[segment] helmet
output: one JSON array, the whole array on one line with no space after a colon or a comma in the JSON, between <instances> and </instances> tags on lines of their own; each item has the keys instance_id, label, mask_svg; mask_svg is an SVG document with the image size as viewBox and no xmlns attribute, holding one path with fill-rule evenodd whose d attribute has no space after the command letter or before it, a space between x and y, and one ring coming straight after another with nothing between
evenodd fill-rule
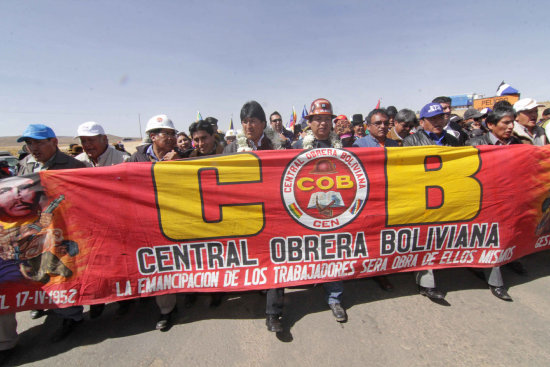
<instances>
[{"instance_id":1,"label":"helmet","mask_svg":"<svg viewBox=\"0 0 550 367\"><path fill-rule=\"evenodd\" d=\"M235 130L230 129L226 132L225 136L226 138L229 137L235 137L236 135L234 131Z\"/></svg>"},{"instance_id":2,"label":"helmet","mask_svg":"<svg viewBox=\"0 0 550 367\"><path fill-rule=\"evenodd\" d=\"M331 102L326 99L322 98L320 98L313 101L310 108L309 113L306 117L308 118L314 115L330 115L332 119L336 117L333 113Z\"/></svg>"},{"instance_id":3,"label":"helmet","mask_svg":"<svg viewBox=\"0 0 550 367\"><path fill-rule=\"evenodd\" d=\"M176 130L173 123L168 117L167 115L163 114L159 115L157 115L152 117L147 123L145 133L149 133L151 130L160 129L169 129Z\"/></svg>"}]
</instances>

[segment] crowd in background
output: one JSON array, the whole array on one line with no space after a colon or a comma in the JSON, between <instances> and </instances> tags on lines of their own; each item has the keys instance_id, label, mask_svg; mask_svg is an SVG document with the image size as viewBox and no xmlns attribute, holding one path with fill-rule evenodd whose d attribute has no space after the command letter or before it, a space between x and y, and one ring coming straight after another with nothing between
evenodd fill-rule
<instances>
[{"instance_id":1,"label":"crowd in background","mask_svg":"<svg viewBox=\"0 0 550 367\"><path fill-rule=\"evenodd\" d=\"M289 129L284 126L282 115L276 111L267 116L260 104L254 100L245 103L240 113L241 127L238 132L231 128L225 134L219 130L217 118L209 117L192 123L188 132L177 131L172 120L164 114L154 116L148 121L145 132L146 138L133 154L127 152L122 142L110 144L103 126L96 122L86 122L77 126L76 131L80 144L70 145L67 155L59 150L56 134L51 127L41 124L30 124L17 141L25 144L20 152L17 172L1 169L0 204L19 199L26 188L13 175L21 176L45 170L107 166L132 162L155 162L258 150L366 147L391 147L429 145L449 146L530 144L540 146L548 143L547 132L550 132L550 109L543 110L539 120L539 104L531 98L520 99L513 105L505 101L497 102L493 107L479 111L472 108L465 111L463 117L452 113L450 97L437 97L423 107L418 115L411 109L375 108L366 115L352 114L351 121L345 114L335 115L330 101L322 98L313 101L305 120ZM49 274L40 272L31 266L25 271L24 253L18 257L0 256L0 284L5 276L42 282L49 280ZM15 246L20 239L8 234L5 223L16 222L16 215L37 215L32 234L39 237L41 229L47 227L46 215L29 202L28 213L10 214L0 206L1 235L6 247ZM266 290L266 324L268 331L282 332L282 323L284 288ZM83 306L75 306L51 311L62 317L62 323L52 337L53 342L63 340L83 321ZM342 303L344 287L342 282L323 282L328 305L337 321L346 322L347 315ZM0 315L0 352L7 354L15 346L17 339L15 314ZM167 330L172 324L176 306L176 294L154 297L160 311L156 329ZM499 266L476 273L486 281L495 297L507 301L512 300L505 287ZM433 270L416 272L419 293L433 300L443 300L446 294L437 288ZM387 276L374 277L382 289L390 291L394 288ZM133 301L118 302L118 316L127 313ZM91 305L89 317L100 317L105 305ZM524 275L526 269L517 261L510 264L512 270ZM212 306L219 305L223 299L223 293L212 294ZM46 310L32 310L31 318L38 318L46 314ZM66 272L54 275L70 276L66 269L61 269ZM188 295L188 301L192 302L194 295ZM27 261L33 260L30 254Z\"/></svg>"}]
</instances>

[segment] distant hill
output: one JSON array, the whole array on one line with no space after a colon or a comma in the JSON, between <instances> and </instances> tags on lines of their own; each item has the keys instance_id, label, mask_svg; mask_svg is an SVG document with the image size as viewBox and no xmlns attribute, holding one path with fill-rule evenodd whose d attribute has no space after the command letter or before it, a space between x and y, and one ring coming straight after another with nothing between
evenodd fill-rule
<instances>
[{"instance_id":1,"label":"distant hill","mask_svg":"<svg viewBox=\"0 0 550 367\"><path fill-rule=\"evenodd\" d=\"M20 136L9 136L7 137L0 137L0 150L5 150L9 151L13 154L16 154L23 144L24 143L17 143L16 141ZM133 146L137 145L138 142L142 142L140 138L123 138L118 136L107 134L110 144L115 143L119 141L123 141L124 145ZM75 143L80 144L79 140L69 136L58 136L59 146L62 151L66 151L68 149L69 145Z\"/></svg>"},{"instance_id":2,"label":"distant hill","mask_svg":"<svg viewBox=\"0 0 550 367\"><path fill-rule=\"evenodd\" d=\"M9 136L7 137L0 137L0 146L11 146L20 145L15 141L21 136ZM74 143L79 143L79 140L69 136L57 136L60 145L68 145ZM139 138L125 138L118 136L107 134L110 143L121 141L124 139L130 139L129 141L135 140L139 140Z\"/></svg>"}]
</instances>

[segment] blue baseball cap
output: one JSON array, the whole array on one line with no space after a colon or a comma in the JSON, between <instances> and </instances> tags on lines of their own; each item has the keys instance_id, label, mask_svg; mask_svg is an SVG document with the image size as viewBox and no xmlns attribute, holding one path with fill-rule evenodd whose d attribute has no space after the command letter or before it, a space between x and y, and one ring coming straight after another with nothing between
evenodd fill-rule
<instances>
[{"instance_id":1,"label":"blue baseball cap","mask_svg":"<svg viewBox=\"0 0 550 367\"><path fill-rule=\"evenodd\" d=\"M40 140L51 138L56 138L54 131L49 127L45 125L41 124L30 124L25 130L20 138L17 139L17 142L21 142L29 138L33 139Z\"/></svg>"},{"instance_id":2,"label":"blue baseball cap","mask_svg":"<svg viewBox=\"0 0 550 367\"><path fill-rule=\"evenodd\" d=\"M422 108L420 112L420 119L425 118L427 118L435 116L442 114L444 114L442 106L438 103L429 103Z\"/></svg>"}]
</instances>

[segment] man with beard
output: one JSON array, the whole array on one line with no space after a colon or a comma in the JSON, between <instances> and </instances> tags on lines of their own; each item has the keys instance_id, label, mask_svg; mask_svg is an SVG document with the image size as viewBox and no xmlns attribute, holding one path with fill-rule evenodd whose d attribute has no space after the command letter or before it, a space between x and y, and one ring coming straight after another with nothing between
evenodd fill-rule
<instances>
[{"instance_id":1,"label":"man with beard","mask_svg":"<svg viewBox=\"0 0 550 367\"><path fill-rule=\"evenodd\" d=\"M21 261L10 256L5 256L17 245L15 229L21 237L22 232L26 237L38 234L41 224L48 226L52 216L36 221L35 228L31 227L36 218L35 214L38 210L42 192L39 184L35 184L34 179L18 177L5 179L0 181L0 284L24 281L24 277L20 270ZM16 344L18 336L16 331L17 325L15 313L0 314L0 363L9 356ZM11 227L14 220L20 222L19 226ZM35 175L36 180L40 178Z\"/></svg>"},{"instance_id":2,"label":"man with beard","mask_svg":"<svg viewBox=\"0 0 550 367\"><path fill-rule=\"evenodd\" d=\"M75 242L62 240L63 236L59 229L47 230L53 218L52 213L61 200L55 200L48 205L38 174L34 174L23 177L11 177L0 181L0 283L3 287L8 283L29 281L46 283L50 280L50 275L68 277L72 276L72 271L59 259L68 253L74 256L78 251ZM0 360L10 354L17 341L16 322L15 313L0 314ZM63 322L73 326L59 329L54 335L58 335L61 329L68 333L82 320L82 306L71 307L67 315L80 316L80 320Z\"/></svg>"},{"instance_id":3,"label":"man with beard","mask_svg":"<svg viewBox=\"0 0 550 367\"><path fill-rule=\"evenodd\" d=\"M342 148L342 144L337 134L332 131L332 119L336 117L333 113L332 104L326 99L320 98L313 101L310 108L309 113L306 117L310 128L303 140L296 141L293 145L293 148L298 149L331 148ZM345 310L341 304L344 288L342 281L322 283L326 293L327 302L334 316L338 322L343 322L347 321L347 315Z\"/></svg>"},{"instance_id":4,"label":"man with beard","mask_svg":"<svg viewBox=\"0 0 550 367\"><path fill-rule=\"evenodd\" d=\"M276 111L270 115L270 123L271 127L275 132L279 133L279 137L285 148L290 148L291 144L294 139L294 133L284 128L282 118L280 114Z\"/></svg>"},{"instance_id":5,"label":"man with beard","mask_svg":"<svg viewBox=\"0 0 550 367\"><path fill-rule=\"evenodd\" d=\"M334 126L334 131L339 137L341 142L344 147L351 147L355 139L352 129L352 127L348 119L345 115L339 115L333 120Z\"/></svg>"}]
</instances>

